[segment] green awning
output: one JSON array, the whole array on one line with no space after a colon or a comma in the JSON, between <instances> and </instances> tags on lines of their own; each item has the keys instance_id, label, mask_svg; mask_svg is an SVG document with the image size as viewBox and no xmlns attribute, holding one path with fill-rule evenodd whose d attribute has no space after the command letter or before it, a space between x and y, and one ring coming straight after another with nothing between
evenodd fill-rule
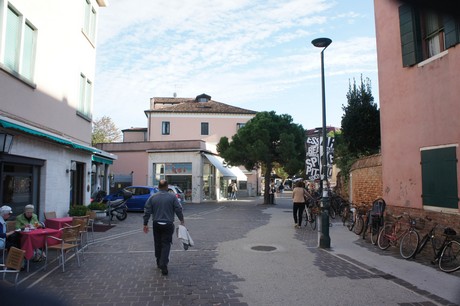
<instances>
[{"instance_id":1,"label":"green awning","mask_svg":"<svg viewBox=\"0 0 460 306\"><path fill-rule=\"evenodd\" d=\"M82 150L87 151L93 153L97 153L102 152L95 148L84 146L54 135L35 129L0 119L0 125L4 128L14 129L36 136L43 137L58 143L69 146L73 148Z\"/></svg>"},{"instance_id":2,"label":"green awning","mask_svg":"<svg viewBox=\"0 0 460 306\"><path fill-rule=\"evenodd\" d=\"M111 159L105 158L100 156L92 155L92 161L101 163L106 164L113 164L113 160Z\"/></svg>"}]
</instances>

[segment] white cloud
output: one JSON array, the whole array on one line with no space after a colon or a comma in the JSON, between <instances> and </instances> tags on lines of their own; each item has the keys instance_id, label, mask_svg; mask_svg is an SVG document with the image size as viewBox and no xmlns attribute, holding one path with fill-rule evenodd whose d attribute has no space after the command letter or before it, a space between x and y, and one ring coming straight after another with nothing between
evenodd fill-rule
<instances>
[{"instance_id":1,"label":"white cloud","mask_svg":"<svg viewBox=\"0 0 460 306\"><path fill-rule=\"evenodd\" d=\"M310 43L313 38L324 35L331 37L335 42L325 51L326 65L326 74L337 82L348 83L347 79L361 72L375 74L376 64L375 39L372 33L362 33L362 28L350 32L356 20L368 20L365 13L357 12L356 8L343 11L335 11L339 3L321 0L277 0L267 1L241 0L237 1L211 0L182 1L178 0L138 0L134 2L125 0L111 0L109 7L100 10L94 117L110 116L120 129L146 125L144 112L149 106L149 99L154 96L171 96L176 91L179 97L193 97L204 92L221 102L256 110L277 110L277 99L285 99L289 101L304 100L310 95L315 100L317 93L309 94L308 89L319 81L320 49L313 47ZM309 125L308 113L301 117L294 117L305 125Z\"/></svg>"}]
</instances>

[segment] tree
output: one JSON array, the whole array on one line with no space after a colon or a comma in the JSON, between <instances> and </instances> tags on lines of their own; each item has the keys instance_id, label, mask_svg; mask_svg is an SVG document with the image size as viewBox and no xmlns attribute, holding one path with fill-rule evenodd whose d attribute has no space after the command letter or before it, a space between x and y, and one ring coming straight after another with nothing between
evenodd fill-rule
<instances>
[{"instance_id":1,"label":"tree","mask_svg":"<svg viewBox=\"0 0 460 306\"><path fill-rule=\"evenodd\" d=\"M108 143L122 140L121 139L121 134L119 130L114 123L111 118L107 116L103 116L102 118L93 121L92 133L92 145L99 143Z\"/></svg>"},{"instance_id":2,"label":"tree","mask_svg":"<svg viewBox=\"0 0 460 306\"><path fill-rule=\"evenodd\" d=\"M250 170L260 166L264 169L265 187L265 191L269 190L270 179L275 162L281 165L288 174L294 175L305 168L305 133L303 127L292 122L292 117L286 114L278 115L273 111L270 112L260 112L253 118L233 136L231 143L227 137L222 137L217 146L217 150L222 158L231 165L237 166L242 165L247 169ZM264 203L269 203L269 195L267 191L264 194Z\"/></svg>"},{"instance_id":3,"label":"tree","mask_svg":"<svg viewBox=\"0 0 460 306\"><path fill-rule=\"evenodd\" d=\"M341 133L335 133L336 140L335 157L336 163L343 173L344 178L347 180L350 168L354 161L360 157L378 153L380 149L380 113L372 95L371 88L371 84L368 78L364 81L361 76L361 84L358 86L355 79L349 87L347 95L348 104L342 107L344 112L341 123Z\"/></svg>"}]
</instances>

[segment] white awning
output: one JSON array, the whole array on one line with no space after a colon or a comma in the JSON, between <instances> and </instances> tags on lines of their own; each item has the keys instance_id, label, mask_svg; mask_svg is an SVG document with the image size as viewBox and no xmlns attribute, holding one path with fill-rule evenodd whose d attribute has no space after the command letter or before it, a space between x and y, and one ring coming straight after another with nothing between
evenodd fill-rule
<instances>
[{"instance_id":1,"label":"white awning","mask_svg":"<svg viewBox=\"0 0 460 306\"><path fill-rule=\"evenodd\" d=\"M237 167L230 167L224 166L224 161L221 157L209 154L204 153L204 154L209 161L214 165L224 178L231 179L236 179L240 181L247 181L247 178L245 174Z\"/></svg>"}]
</instances>

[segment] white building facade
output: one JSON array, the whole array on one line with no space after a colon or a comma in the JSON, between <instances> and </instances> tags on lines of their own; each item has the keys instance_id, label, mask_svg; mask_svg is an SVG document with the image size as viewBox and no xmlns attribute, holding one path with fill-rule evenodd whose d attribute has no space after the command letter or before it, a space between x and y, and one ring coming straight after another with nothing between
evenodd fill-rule
<instances>
[{"instance_id":1,"label":"white building facade","mask_svg":"<svg viewBox=\"0 0 460 306\"><path fill-rule=\"evenodd\" d=\"M0 141L7 138L8 146L0 145L0 174L2 181L0 188L1 204L11 206L15 215L23 212L23 207L28 204L36 205L36 213L43 219L43 211L56 211L59 216L65 216L72 205L89 204L92 191L98 186L101 188L108 187L108 177L115 155L91 147L92 115L93 102L92 98L95 76L96 34L98 11L107 5L105 0L84 0L64 1L56 0L38 1L16 0L0 0Z\"/></svg>"}]
</instances>

